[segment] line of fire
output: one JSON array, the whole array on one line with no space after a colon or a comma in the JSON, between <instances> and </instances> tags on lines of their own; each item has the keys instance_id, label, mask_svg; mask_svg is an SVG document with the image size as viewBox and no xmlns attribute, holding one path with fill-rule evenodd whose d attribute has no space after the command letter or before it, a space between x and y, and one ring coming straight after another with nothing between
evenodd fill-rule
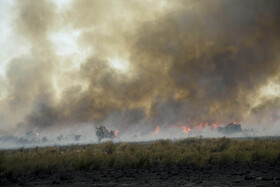
<instances>
[{"instance_id":1,"label":"line of fire","mask_svg":"<svg viewBox=\"0 0 280 187\"><path fill-rule=\"evenodd\" d=\"M82 143L83 134L71 133L59 134L58 136L50 138L46 136L37 130L26 132L24 136L15 136L11 135L7 136L0 136L0 146L2 143L2 147L6 147L3 145L12 145L16 147L24 146L37 145L41 145L56 144L60 145L71 144L77 144ZM219 137L220 136L253 137L255 136L256 130L243 128L240 126L242 125L235 122L232 122L226 125L220 125L216 123L211 123L207 122L205 123L201 123L195 127L191 127L186 125L173 125L172 128L173 132L182 135L181 138L192 137L197 137L201 136L203 131L206 130L217 133ZM98 143L108 141L122 141L122 135L123 133L116 129L110 129L103 125L99 125L95 127L95 136L92 132L92 141ZM149 133L145 134L140 131L138 131L132 135L132 141L142 137L148 136L153 140L160 138L160 134L166 131L170 131L170 129L163 128L159 125L157 125L154 130Z\"/></svg>"}]
</instances>

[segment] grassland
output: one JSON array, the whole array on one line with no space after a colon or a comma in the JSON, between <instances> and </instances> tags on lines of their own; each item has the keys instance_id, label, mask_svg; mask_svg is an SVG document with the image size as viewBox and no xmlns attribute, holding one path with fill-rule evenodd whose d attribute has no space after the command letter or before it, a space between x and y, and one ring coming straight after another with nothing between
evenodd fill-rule
<instances>
[{"instance_id":1,"label":"grassland","mask_svg":"<svg viewBox=\"0 0 280 187\"><path fill-rule=\"evenodd\" d=\"M40 174L40 173L49 174L60 172L66 172L112 168L143 168L151 166L171 166L175 164L182 164L211 165L227 163L280 163L280 139L232 139L222 138L216 139L188 138L179 141L163 140L159 140L147 143L115 143L109 142L92 145L74 145L61 147L29 148L27 149L23 148L15 150L4 150L0 151L0 171L3 175L10 176L26 176Z\"/></svg>"}]
</instances>

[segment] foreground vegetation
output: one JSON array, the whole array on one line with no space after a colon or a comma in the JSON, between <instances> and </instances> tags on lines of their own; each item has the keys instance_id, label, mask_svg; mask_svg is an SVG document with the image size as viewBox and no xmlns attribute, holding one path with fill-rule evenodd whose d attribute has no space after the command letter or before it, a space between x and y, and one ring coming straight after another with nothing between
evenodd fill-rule
<instances>
[{"instance_id":1,"label":"foreground vegetation","mask_svg":"<svg viewBox=\"0 0 280 187\"><path fill-rule=\"evenodd\" d=\"M232 163L241 162L267 162L280 163L280 139L242 139L244 140L223 138L215 139L189 138L178 141L160 140L148 143L115 143L109 142L93 145L76 145L61 147L30 148L26 149L22 148L17 150L4 150L0 151L0 172L5 175L11 175L15 176L24 175L31 175L43 173L48 173L67 172L85 170L90 170L108 168L142 168L157 165L171 166L174 164L199 164L197 165Z\"/></svg>"}]
</instances>

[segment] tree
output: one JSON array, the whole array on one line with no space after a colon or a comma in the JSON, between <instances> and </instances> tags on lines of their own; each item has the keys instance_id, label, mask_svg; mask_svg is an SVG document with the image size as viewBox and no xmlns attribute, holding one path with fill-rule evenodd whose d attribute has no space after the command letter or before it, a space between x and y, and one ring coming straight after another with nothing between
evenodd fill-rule
<instances>
[{"instance_id":1,"label":"tree","mask_svg":"<svg viewBox=\"0 0 280 187\"><path fill-rule=\"evenodd\" d=\"M105 126L101 125L99 126L97 126L96 129L96 135L98 138L98 142L101 142L101 140L106 138L113 139L117 136L115 136L115 131L113 130L108 130Z\"/></svg>"}]
</instances>

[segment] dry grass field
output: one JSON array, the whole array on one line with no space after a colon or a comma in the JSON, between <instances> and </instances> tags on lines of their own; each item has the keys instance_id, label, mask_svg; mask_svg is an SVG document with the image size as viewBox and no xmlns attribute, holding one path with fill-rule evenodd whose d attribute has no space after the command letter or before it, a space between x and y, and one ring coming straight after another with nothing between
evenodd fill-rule
<instances>
[{"instance_id":1,"label":"dry grass field","mask_svg":"<svg viewBox=\"0 0 280 187\"><path fill-rule=\"evenodd\" d=\"M191 167L194 173L200 168L217 167L233 165L238 167L242 172L242 166L265 164L265 165L274 164L278 169L280 161L280 139L241 139L215 138L211 139L195 138L188 138L176 141L166 140L158 140L153 142L123 143L119 143L107 142L99 144L89 145L75 145L59 147L30 148L26 149L24 148L13 150L4 150L0 151L0 168L2 181L17 183L19 178L34 178L34 180L41 176L66 176L72 173L87 172L113 171L117 170L126 171L139 171L154 168L155 172L159 168L170 168L175 167L179 174L181 169ZM223 167L222 170L229 170Z\"/></svg>"}]
</instances>

